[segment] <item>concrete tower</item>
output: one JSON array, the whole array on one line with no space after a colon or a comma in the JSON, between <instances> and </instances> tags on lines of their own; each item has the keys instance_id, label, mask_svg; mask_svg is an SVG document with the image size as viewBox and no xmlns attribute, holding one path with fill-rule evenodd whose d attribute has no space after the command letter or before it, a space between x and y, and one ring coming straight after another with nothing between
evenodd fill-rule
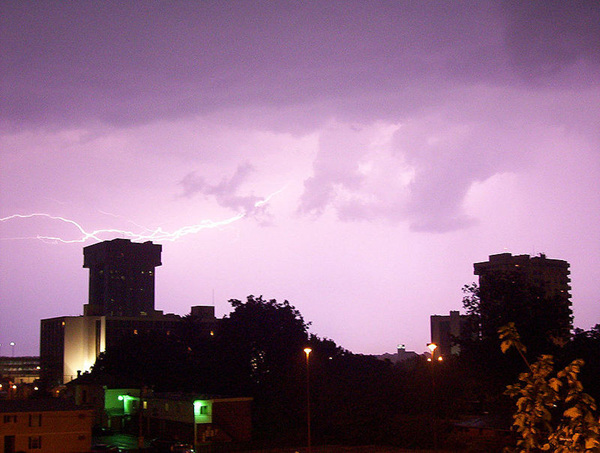
<instances>
[{"instance_id":1,"label":"concrete tower","mask_svg":"<svg viewBox=\"0 0 600 453\"><path fill-rule=\"evenodd\" d=\"M155 310L155 268L161 265L161 256L162 246L149 241L144 243L134 243L126 239L114 239L89 246L84 248L84 268L90 269L89 284L89 302L84 307L84 314L90 316L127 316L132 317L153 315Z\"/></svg>"}]
</instances>

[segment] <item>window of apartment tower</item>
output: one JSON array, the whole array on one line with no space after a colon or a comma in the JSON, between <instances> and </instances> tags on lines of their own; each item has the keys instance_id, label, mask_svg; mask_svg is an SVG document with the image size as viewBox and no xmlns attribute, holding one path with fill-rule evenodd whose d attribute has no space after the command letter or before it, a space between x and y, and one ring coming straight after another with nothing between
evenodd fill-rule
<instances>
[{"instance_id":1,"label":"window of apartment tower","mask_svg":"<svg viewBox=\"0 0 600 453\"><path fill-rule=\"evenodd\" d=\"M39 414L29 414L29 426L32 427L37 427L42 426L42 415L41 413Z\"/></svg>"},{"instance_id":2,"label":"window of apartment tower","mask_svg":"<svg viewBox=\"0 0 600 453\"><path fill-rule=\"evenodd\" d=\"M4 415L4 419L3 417L4 423L16 423L17 421L17 416L15 415Z\"/></svg>"},{"instance_id":3,"label":"window of apartment tower","mask_svg":"<svg viewBox=\"0 0 600 453\"><path fill-rule=\"evenodd\" d=\"M28 441L28 448L31 449L41 449L42 440L41 436L29 436Z\"/></svg>"}]
</instances>

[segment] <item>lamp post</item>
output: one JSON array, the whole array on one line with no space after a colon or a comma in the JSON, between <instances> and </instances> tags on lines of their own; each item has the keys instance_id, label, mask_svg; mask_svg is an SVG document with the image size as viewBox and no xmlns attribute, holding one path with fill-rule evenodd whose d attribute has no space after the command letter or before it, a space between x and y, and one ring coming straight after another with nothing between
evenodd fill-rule
<instances>
[{"instance_id":1,"label":"lamp post","mask_svg":"<svg viewBox=\"0 0 600 453\"><path fill-rule=\"evenodd\" d=\"M310 404L310 381L309 358L310 354L313 350L307 346L304 350L306 357L306 388L307 410L307 449L308 453L311 453L311 427Z\"/></svg>"},{"instance_id":2,"label":"lamp post","mask_svg":"<svg viewBox=\"0 0 600 453\"><path fill-rule=\"evenodd\" d=\"M12 356L14 359L14 352L15 344L16 344L13 340L12 342L11 340L10 345L12 349Z\"/></svg>"},{"instance_id":3,"label":"lamp post","mask_svg":"<svg viewBox=\"0 0 600 453\"><path fill-rule=\"evenodd\" d=\"M431 357L427 360L431 362L431 378L432 382L431 399L432 421L433 438L434 444L434 449L437 449L437 432L435 424L435 376L434 369L435 355L435 351L438 346L434 343L429 343L427 346L431 353ZM441 359L441 355L439 358Z\"/></svg>"}]
</instances>

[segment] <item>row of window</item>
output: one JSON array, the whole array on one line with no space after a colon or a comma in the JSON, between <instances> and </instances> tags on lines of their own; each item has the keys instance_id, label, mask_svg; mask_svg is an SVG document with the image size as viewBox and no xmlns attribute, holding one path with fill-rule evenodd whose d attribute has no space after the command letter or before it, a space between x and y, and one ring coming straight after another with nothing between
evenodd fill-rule
<instances>
[{"instance_id":1,"label":"row of window","mask_svg":"<svg viewBox=\"0 0 600 453\"><path fill-rule=\"evenodd\" d=\"M28 423L29 427L38 427L42 426L42 414L40 413L38 414L28 414ZM17 423L17 415L4 415L3 420L4 423Z\"/></svg>"}]
</instances>

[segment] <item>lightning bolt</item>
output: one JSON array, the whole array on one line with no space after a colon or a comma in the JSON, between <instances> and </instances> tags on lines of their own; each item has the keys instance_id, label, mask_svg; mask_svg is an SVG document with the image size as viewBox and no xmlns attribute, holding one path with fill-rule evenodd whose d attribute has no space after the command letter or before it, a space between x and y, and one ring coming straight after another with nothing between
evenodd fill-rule
<instances>
[{"instance_id":1,"label":"lightning bolt","mask_svg":"<svg viewBox=\"0 0 600 453\"><path fill-rule=\"evenodd\" d=\"M257 201L254 205L256 207L260 207L267 204L273 197L284 191L287 186L287 185L272 193L266 197L262 200Z\"/></svg>"},{"instance_id":2,"label":"lightning bolt","mask_svg":"<svg viewBox=\"0 0 600 453\"><path fill-rule=\"evenodd\" d=\"M80 224L73 220L59 216L56 216L45 213L34 213L30 214L15 214L0 219L1 223L15 219L27 219L39 217L45 218L64 223L74 226L80 232L80 237L70 240L55 236L38 235L32 238L52 243L81 243L91 240L102 241L104 236L111 235L119 236L136 241L145 241L149 240L162 241L175 241L184 236L197 233L205 229L215 228L225 226L242 219L246 214L242 213L230 218L220 221L204 220L198 224L183 227L171 232L167 231L160 227L153 230L146 230L146 232L138 232L115 229L99 229L88 232ZM31 239L29 238L19 238L22 239Z\"/></svg>"},{"instance_id":3,"label":"lightning bolt","mask_svg":"<svg viewBox=\"0 0 600 453\"><path fill-rule=\"evenodd\" d=\"M47 218L53 221L61 222L73 226L79 232L80 236L75 239L66 239L55 236L50 236L38 235L34 237L10 238L11 239L36 239L51 243L82 243L90 240L103 241L108 235L119 236L129 239L133 241L175 241L185 236L198 233L203 230L217 228L226 226L238 221L247 216L248 212L242 212L232 217L222 220L217 221L209 220L204 220L197 224L185 226L173 231L167 231L160 227L153 230L133 223L145 231L138 232L116 229L99 229L92 231L86 231L82 225L71 219L46 213L14 214L6 217L0 218L0 222L6 222L17 219ZM260 207L266 204L276 195L284 190L285 187L255 203L254 207ZM120 217L113 214L105 213L105 214ZM5 240L8 238L1 238Z\"/></svg>"}]
</instances>

